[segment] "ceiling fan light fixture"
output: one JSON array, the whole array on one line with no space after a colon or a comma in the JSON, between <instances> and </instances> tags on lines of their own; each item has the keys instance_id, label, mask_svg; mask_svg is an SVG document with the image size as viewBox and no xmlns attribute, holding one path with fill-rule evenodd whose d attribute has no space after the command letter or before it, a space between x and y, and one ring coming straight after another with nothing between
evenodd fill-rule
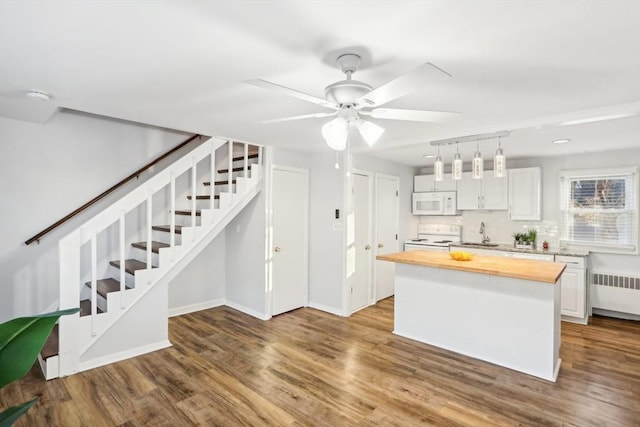
<instances>
[{"instance_id":1,"label":"ceiling fan light fixture","mask_svg":"<svg viewBox=\"0 0 640 427\"><path fill-rule=\"evenodd\" d=\"M363 138L370 147L374 145L385 131L385 129L371 122L360 119L356 121L356 126L359 132Z\"/></svg>"},{"instance_id":2,"label":"ceiling fan light fixture","mask_svg":"<svg viewBox=\"0 0 640 427\"><path fill-rule=\"evenodd\" d=\"M337 151L343 151L346 147L348 132L348 123L342 118L339 117L328 122L322 126L322 134L329 147Z\"/></svg>"}]
</instances>

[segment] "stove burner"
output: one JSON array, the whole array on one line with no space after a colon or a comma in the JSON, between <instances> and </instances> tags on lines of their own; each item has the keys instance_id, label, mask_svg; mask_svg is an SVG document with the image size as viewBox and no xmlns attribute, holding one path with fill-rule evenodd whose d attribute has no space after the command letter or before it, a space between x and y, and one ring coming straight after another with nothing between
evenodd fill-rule
<instances>
[{"instance_id":1,"label":"stove burner","mask_svg":"<svg viewBox=\"0 0 640 427\"><path fill-rule=\"evenodd\" d=\"M451 243L452 243L452 240L442 240L440 241L436 241L432 243L442 244Z\"/></svg>"},{"instance_id":2,"label":"stove burner","mask_svg":"<svg viewBox=\"0 0 640 427\"><path fill-rule=\"evenodd\" d=\"M429 240L427 239L411 239L412 242L426 242Z\"/></svg>"}]
</instances>

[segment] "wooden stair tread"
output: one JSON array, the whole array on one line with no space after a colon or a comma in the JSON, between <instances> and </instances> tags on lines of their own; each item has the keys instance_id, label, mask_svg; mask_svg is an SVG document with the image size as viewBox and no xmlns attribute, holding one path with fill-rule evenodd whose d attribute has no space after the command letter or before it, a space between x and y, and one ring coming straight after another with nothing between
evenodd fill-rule
<instances>
[{"instance_id":1,"label":"wooden stair tread","mask_svg":"<svg viewBox=\"0 0 640 427\"><path fill-rule=\"evenodd\" d=\"M250 153L252 154L248 154L247 158L250 159L258 158L260 154L256 153ZM244 155L241 156L233 157L233 161L237 161L244 160Z\"/></svg>"},{"instance_id":2,"label":"wooden stair tread","mask_svg":"<svg viewBox=\"0 0 640 427\"><path fill-rule=\"evenodd\" d=\"M81 317L90 315L91 313L91 300L87 299L85 300L80 301L80 315ZM100 307L97 307L97 313L99 314L104 312L100 309Z\"/></svg>"},{"instance_id":3,"label":"wooden stair tread","mask_svg":"<svg viewBox=\"0 0 640 427\"><path fill-rule=\"evenodd\" d=\"M196 200L210 200L210 195L197 195L196 198ZM220 196L218 195L214 195L214 199L217 200L219 200ZM190 195L186 197L190 200L192 200L192 196Z\"/></svg>"},{"instance_id":4,"label":"wooden stair tread","mask_svg":"<svg viewBox=\"0 0 640 427\"><path fill-rule=\"evenodd\" d=\"M97 281L97 293L101 296L106 299L107 298L107 294L113 292L120 291L120 283L118 280L111 278L107 279L102 279ZM91 282L86 282L86 285L91 289ZM126 286L126 289L133 289L129 286Z\"/></svg>"},{"instance_id":5,"label":"wooden stair tread","mask_svg":"<svg viewBox=\"0 0 640 427\"><path fill-rule=\"evenodd\" d=\"M129 274L134 275L135 271L140 270L148 268L147 267L146 263L135 259L126 259L125 262L125 271ZM110 265L120 269L120 261L110 261ZM157 268L157 266L152 266L152 268Z\"/></svg>"},{"instance_id":6,"label":"wooden stair tread","mask_svg":"<svg viewBox=\"0 0 640 427\"><path fill-rule=\"evenodd\" d=\"M217 181L214 181L214 185L226 185L228 184L228 180L221 180ZM205 186L210 186L211 184L211 182L210 181L207 181L203 182L204 187ZM232 179L231 183L234 184L236 184L237 179Z\"/></svg>"},{"instance_id":7,"label":"wooden stair tread","mask_svg":"<svg viewBox=\"0 0 640 427\"><path fill-rule=\"evenodd\" d=\"M151 244L152 248L151 249L153 253L159 253L159 249L162 248L166 248L170 246L169 244L162 242L156 241L152 241ZM146 251L147 249L147 242L135 242L137 243L132 243L132 246L136 248L141 249Z\"/></svg>"},{"instance_id":8,"label":"wooden stair tread","mask_svg":"<svg viewBox=\"0 0 640 427\"><path fill-rule=\"evenodd\" d=\"M152 226L152 229L156 231L169 232L170 232L170 225L160 225L158 226ZM176 234L181 234L182 230L182 226L176 224L174 230Z\"/></svg>"},{"instance_id":9,"label":"wooden stair tread","mask_svg":"<svg viewBox=\"0 0 640 427\"><path fill-rule=\"evenodd\" d=\"M182 215L191 216L192 212L191 210L176 210L175 213L177 215ZM195 213L196 216L201 216L201 212L200 210L196 210Z\"/></svg>"},{"instance_id":10,"label":"wooden stair tread","mask_svg":"<svg viewBox=\"0 0 640 427\"><path fill-rule=\"evenodd\" d=\"M236 172L243 171L244 169L244 167L234 167L232 170L232 172ZM220 169L216 172L221 173L228 173L228 168L226 169Z\"/></svg>"},{"instance_id":11,"label":"wooden stair tread","mask_svg":"<svg viewBox=\"0 0 640 427\"><path fill-rule=\"evenodd\" d=\"M43 359L47 359L48 358L59 354L59 339L58 324L55 324L41 351L40 354Z\"/></svg>"}]
</instances>

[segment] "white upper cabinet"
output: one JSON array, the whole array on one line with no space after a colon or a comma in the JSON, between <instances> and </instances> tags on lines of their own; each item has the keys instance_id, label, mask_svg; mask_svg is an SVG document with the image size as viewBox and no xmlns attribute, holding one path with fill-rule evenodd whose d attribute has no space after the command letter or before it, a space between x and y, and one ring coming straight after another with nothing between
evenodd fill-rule
<instances>
[{"instance_id":1,"label":"white upper cabinet","mask_svg":"<svg viewBox=\"0 0 640 427\"><path fill-rule=\"evenodd\" d=\"M457 184L457 206L458 210L506 210L508 206L507 178L495 178L492 171L485 171L482 179L473 179L470 171L463 173L463 178Z\"/></svg>"},{"instance_id":2,"label":"white upper cabinet","mask_svg":"<svg viewBox=\"0 0 640 427\"><path fill-rule=\"evenodd\" d=\"M541 220L541 169L537 167L530 168L508 169L509 211L509 218L512 220Z\"/></svg>"},{"instance_id":3,"label":"white upper cabinet","mask_svg":"<svg viewBox=\"0 0 640 427\"><path fill-rule=\"evenodd\" d=\"M414 176L414 192L444 191L456 191L456 182L450 176L446 176L442 181L435 181L433 173L428 175L422 175Z\"/></svg>"}]
</instances>

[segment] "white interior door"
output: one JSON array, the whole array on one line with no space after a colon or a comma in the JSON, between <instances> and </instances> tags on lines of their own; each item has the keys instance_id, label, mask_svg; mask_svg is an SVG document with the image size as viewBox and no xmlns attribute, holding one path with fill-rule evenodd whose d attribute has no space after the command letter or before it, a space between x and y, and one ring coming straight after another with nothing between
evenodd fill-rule
<instances>
[{"instance_id":1,"label":"white interior door","mask_svg":"<svg viewBox=\"0 0 640 427\"><path fill-rule=\"evenodd\" d=\"M375 189L376 230L375 249L375 255L379 255L397 252L399 251L398 241L399 225L399 177L376 174ZM395 272L395 263L383 261L375 261L375 297L377 302L394 294Z\"/></svg>"},{"instance_id":2,"label":"white interior door","mask_svg":"<svg viewBox=\"0 0 640 427\"><path fill-rule=\"evenodd\" d=\"M274 166L272 170L272 263L271 267L272 305L271 315L277 315L306 305L308 282L308 183L308 171L303 169L286 168Z\"/></svg>"},{"instance_id":3,"label":"white interior door","mask_svg":"<svg viewBox=\"0 0 640 427\"><path fill-rule=\"evenodd\" d=\"M370 299L372 255L371 244L371 209L370 176L358 173L352 173L352 188L353 218L354 240L353 245L354 255L353 259L356 264L350 269L353 273L351 280L351 296L350 301L351 313L368 305Z\"/></svg>"}]
</instances>

